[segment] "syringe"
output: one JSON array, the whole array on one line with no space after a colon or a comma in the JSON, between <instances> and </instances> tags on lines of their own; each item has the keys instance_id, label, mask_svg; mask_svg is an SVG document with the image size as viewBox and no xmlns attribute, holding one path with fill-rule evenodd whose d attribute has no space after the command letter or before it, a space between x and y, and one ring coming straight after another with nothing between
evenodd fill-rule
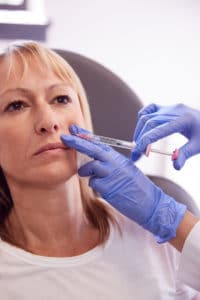
<instances>
[{"instance_id":1,"label":"syringe","mask_svg":"<svg viewBox=\"0 0 200 300\"><path fill-rule=\"evenodd\" d=\"M136 144L135 142L131 142L114 138L107 137L99 135L91 134L79 133L76 135L84 139L97 143L101 143L109 145L113 147L117 147L125 149L133 150ZM173 160L176 160L178 157L178 149L176 149L172 152L168 152L159 150L151 147L151 145L148 145L145 153L147 157L148 155L149 157L149 153L152 152L164 155L171 156L172 161Z\"/></svg>"}]
</instances>

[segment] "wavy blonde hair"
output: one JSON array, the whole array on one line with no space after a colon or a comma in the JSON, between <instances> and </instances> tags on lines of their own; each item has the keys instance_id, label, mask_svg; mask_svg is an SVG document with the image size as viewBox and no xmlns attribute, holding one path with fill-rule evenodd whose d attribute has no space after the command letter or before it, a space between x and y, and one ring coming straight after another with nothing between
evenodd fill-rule
<instances>
[{"instance_id":1,"label":"wavy blonde hair","mask_svg":"<svg viewBox=\"0 0 200 300\"><path fill-rule=\"evenodd\" d=\"M23 42L11 44L7 48L0 52L0 65L6 58L8 65L8 71L5 75L9 79L10 73L15 71L15 64L20 62L23 68L22 76L24 76L28 67L29 67L31 62L37 63L38 68L43 67L54 72L54 74L64 81L66 80L70 83L77 93L79 100L81 109L85 123L85 128L92 132L92 125L90 111L85 91L79 78L68 62L55 52L36 42L30 41L26 42ZM113 213L109 207L88 187L88 181L83 178L79 179L84 211L89 221L94 227L98 229L100 234L99 243L104 243L109 235L110 229L109 223L111 222L118 226ZM0 168L0 236L3 240L16 245L17 243L9 233L9 231L6 225L6 221L13 206L13 201L3 172Z\"/></svg>"}]
</instances>

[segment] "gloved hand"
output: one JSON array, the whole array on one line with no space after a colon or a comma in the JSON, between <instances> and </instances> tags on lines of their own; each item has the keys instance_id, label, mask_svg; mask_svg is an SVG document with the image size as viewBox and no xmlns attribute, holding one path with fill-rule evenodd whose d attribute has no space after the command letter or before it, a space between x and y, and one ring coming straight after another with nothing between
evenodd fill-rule
<instances>
[{"instance_id":1,"label":"gloved hand","mask_svg":"<svg viewBox=\"0 0 200 300\"><path fill-rule=\"evenodd\" d=\"M138 159L145 150L148 145L162 138L170 135L174 133L180 133L188 139L188 142L181 147L178 151L178 158L173 161L174 168L178 170L182 168L186 160L192 156L196 154L200 153L200 111L191 108L182 104L178 104L173 106L159 106L155 104L151 104L140 111L138 117L138 122L135 130L134 137L134 141L136 142L136 146L132 154L132 160L135 161Z\"/></svg>"},{"instance_id":2,"label":"gloved hand","mask_svg":"<svg viewBox=\"0 0 200 300\"><path fill-rule=\"evenodd\" d=\"M73 135L62 135L61 139L63 143L75 149L80 152L85 154L94 159L83 166L78 170L79 176L91 176L89 180L89 186L101 195L109 203L124 215L133 220L151 232L156 236L158 242L165 242L176 236L176 230L185 213L186 208L183 204L177 203L174 199L167 195L159 188L154 184L134 165L132 161L105 144L98 143L94 143L74 135L78 133L87 134L89 132L75 125L71 125L70 131Z\"/></svg>"}]
</instances>

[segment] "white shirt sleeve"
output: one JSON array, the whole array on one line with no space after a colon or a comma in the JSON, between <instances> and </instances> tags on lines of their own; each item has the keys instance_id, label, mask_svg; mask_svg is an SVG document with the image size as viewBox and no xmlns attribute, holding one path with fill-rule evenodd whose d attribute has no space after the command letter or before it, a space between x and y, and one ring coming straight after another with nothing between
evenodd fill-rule
<instances>
[{"instance_id":1,"label":"white shirt sleeve","mask_svg":"<svg viewBox=\"0 0 200 300\"><path fill-rule=\"evenodd\" d=\"M178 279L180 280L189 286L199 291L200 291L200 220L194 227L191 231L186 240L180 257L180 263L178 273Z\"/></svg>"}]
</instances>

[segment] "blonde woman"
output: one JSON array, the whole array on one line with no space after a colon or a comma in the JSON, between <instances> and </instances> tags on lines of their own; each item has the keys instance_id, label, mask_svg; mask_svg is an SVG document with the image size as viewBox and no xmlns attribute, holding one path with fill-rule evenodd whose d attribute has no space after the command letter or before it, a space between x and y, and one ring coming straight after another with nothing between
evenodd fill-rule
<instances>
[{"instance_id":1,"label":"blonde woman","mask_svg":"<svg viewBox=\"0 0 200 300\"><path fill-rule=\"evenodd\" d=\"M88 179L78 177L77 169L77 151L60 140L63 135L70 135L70 129L76 124L90 131L92 130L88 103L82 86L77 76L68 63L52 51L34 42L10 45L0 54L0 164L1 168L0 187L0 298L5 300L42 299L102 299L106 300L129 299L193 299L195 292L175 280L179 258L178 253L168 244L156 244L152 235L132 221L118 213L112 206L97 196L88 185Z\"/></svg>"}]
</instances>

